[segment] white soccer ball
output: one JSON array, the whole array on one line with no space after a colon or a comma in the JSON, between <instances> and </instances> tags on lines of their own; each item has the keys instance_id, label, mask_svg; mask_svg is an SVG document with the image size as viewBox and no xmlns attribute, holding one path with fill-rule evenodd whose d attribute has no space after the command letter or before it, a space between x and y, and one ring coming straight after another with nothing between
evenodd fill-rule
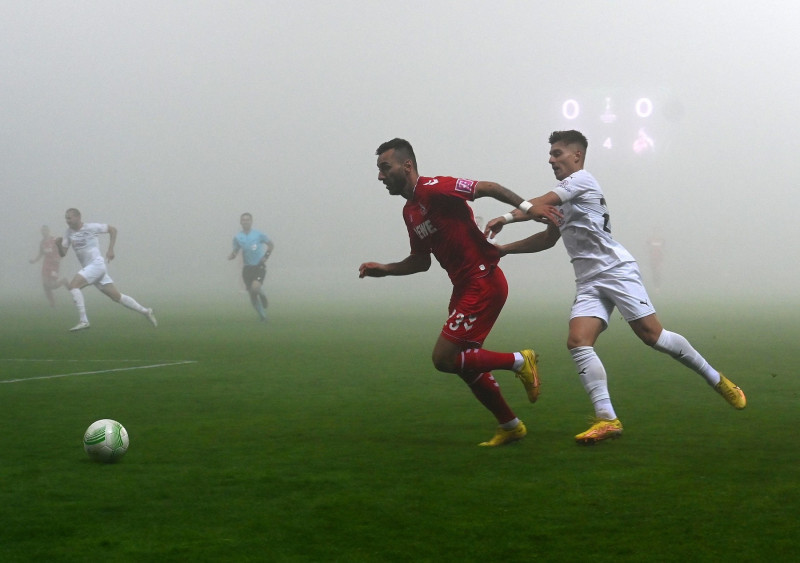
<instances>
[{"instance_id":1,"label":"white soccer ball","mask_svg":"<svg viewBox=\"0 0 800 563\"><path fill-rule=\"evenodd\" d=\"M119 422L109 419L102 419L91 424L86 431L83 438L84 449L90 458L95 461L107 463L112 463L120 459L127 451L129 444L129 439L127 431Z\"/></svg>"}]
</instances>

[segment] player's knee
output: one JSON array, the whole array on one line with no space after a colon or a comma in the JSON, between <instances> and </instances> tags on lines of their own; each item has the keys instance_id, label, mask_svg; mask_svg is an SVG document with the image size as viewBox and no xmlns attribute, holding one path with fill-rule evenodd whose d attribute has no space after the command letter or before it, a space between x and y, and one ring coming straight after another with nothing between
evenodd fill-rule
<instances>
[{"instance_id":1,"label":"player's knee","mask_svg":"<svg viewBox=\"0 0 800 563\"><path fill-rule=\"evenodd\" d=\"M662 331L661 325L655 326L641 325L635 327L634 331L638 338L645 344L652 347L657 342Z\"/></svg>"},{"instance_id":2,"label":"player's knee","mask_svg":"<svg viewBox=\"0 0 800 563\"><path fill-rule=\"evenodd\" d=\"M456 373L456 367L453 358L449 358L441 356L434 354L432 357L433 364L436 369L441 372L448 373Z\"/></svg>"},{"instance_id":3,"label":"player's knee","mask_svg":"<svg viewBox=\"0 0 800 563\"><path fill-rule=\"evenodd\" d=\"M566 346L569 351L575 348L589 345L584 343L584 339L582 339L574 335L569 335L567 341Z\"/></svg>"},{"instance_id":4,"label":"player's knee","mask_svg":"<svg viewBox=\"0 0 800 563\"><path fill-rule=\"evenodd\" d=\"M651 347L655 345L660 335L653 332L646 332L638 334L639 337L644 344Z\"/></svg>"}]
</instances>

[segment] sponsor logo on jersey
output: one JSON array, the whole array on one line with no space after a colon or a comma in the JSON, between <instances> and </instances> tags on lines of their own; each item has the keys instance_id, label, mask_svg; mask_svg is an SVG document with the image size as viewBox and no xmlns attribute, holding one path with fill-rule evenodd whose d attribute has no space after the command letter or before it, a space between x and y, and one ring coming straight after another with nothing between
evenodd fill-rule
<instances>
[{"instance_id":1,"label":"sponsor logo on jersey","mask_svg":"<svg viewBox=\"0 0 800 563\"><path fill-rule=\"evenodd\" d=\"M421 240L432 234L437 232L436 226L433 226L429 219L418 225L414 226L414 230Z\"/></svg>"},{"instance_id":2,"label":"sponsor logo on jersey","mask_svg":"<svg viewBox=\"0 0 800 563\"><path fill-rule=\"evenodd\" d=\"M438 179L434 178L429 180L422 185L424 185L428 186L437 184L438 183Z\"/></svg>"},{"instance_id":3,"label":"sponsor logo on jersey","mask_svg":"<svg viewBox=\"0 0 800 563\"><path fill-rule=\"evenodd\" d=\"M464 193L472 193L474 188L475 182L471 180L458 178L456 182L455 190Z\"/></svg>"}]
</instances>

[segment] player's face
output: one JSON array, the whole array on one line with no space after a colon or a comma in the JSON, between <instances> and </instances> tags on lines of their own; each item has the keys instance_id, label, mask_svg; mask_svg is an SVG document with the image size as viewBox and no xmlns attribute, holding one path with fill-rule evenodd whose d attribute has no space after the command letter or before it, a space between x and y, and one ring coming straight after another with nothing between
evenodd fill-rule
<instances>
[{"instance_id":1,"label":"player's face","mask_svg":"<svg viewBox=\"0 0 800 563\"><path fill-rule=\"evenodd\" d=\"M75 230L79 230L82 223L81 220L81 216L73 212L67 212L65 216L66 223L71 229Z\"/></svg>"},{"instance_id":2,"label":"player's face","mask_svg":"<svg viewBox=\"0 0 800 563\"><path fill-rule=\"evenodd\" d=\"M407 172L403 162L395 155L395 149L391 149L378 156L377 164L379 171L378 180L384 184L391 195L401 195L408 182Z\"/></svg>"},{"instance_id":3,"label":"player's face","mask_svg":"<svg viewBox=\"0 0 800 563\"><path fill-rule=\"evenodd\" d=\"M251 216L247 215L245 215L240 218L240 223L242 227L243 230L247 232L251 229L253 221Z\"/></svg>"},{"instance_id":4,"label":"player's face","mask_svg":"<svg viewBox=\"0 0 800 563\"><path fill-rule=\"evenodd\" d=\"M557 142L551 145L549 162L554 172L556 178L560 181L565 179L575 172L581 169L582 152L579 146L575 144L567 145L562 142Z\"/></svg>"}]
</instances>

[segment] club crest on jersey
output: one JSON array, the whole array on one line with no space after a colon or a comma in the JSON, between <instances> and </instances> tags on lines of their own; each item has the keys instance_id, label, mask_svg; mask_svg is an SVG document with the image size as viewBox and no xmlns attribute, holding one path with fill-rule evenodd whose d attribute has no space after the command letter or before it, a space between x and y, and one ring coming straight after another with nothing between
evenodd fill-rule
<instances>
[{"instance_id":1,"label":"club crest on jersey","mask_svg":"<svg viewBox=\"0 0 800 563\"><path fill-rule=\"evenodd\" d=\"M472 193L475 182L471 180L464 179L458 178L455 185L455 190L460 192L467 193Z\"/></svg>"}]
</instances>

